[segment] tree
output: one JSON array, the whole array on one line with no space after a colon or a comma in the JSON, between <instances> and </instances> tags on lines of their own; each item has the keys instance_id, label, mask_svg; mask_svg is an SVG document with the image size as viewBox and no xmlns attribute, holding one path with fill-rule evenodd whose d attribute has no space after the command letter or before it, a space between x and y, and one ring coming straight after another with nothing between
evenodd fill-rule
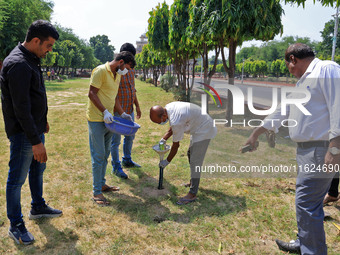
<instances>
[{"instance_id":1,"label":"tree","mask_svg":"<svg viewBox=\"0 0 340 255\"><path fill-rule=\"evenodd\" d=\"M84 42L84 46L81 48L81 52L83 55L83 60L80 66L79 67L83 69L85 68L92 69L97 66L100 65L100 61L96 58L95 58L94 54L94 50L91 46L87 45Z\"/></svg>"},{"instance_id":2,"label":"tree","mask_svg":"<svg viewBox=\"0 0 340 255\"><path fill-rule=\"evenodd\" d=\"M192 1L189 7L190 22L187 30L188 32L188 37L190 41L198 51L202 58L203 64L203 71L204 83L210 84L212 76L216 73L216 67L218 63L218 57L220 53L220 50L218 46L218 42L212 40L209 36L209 25L215 17L216 9L220 5L216 5L216 1L212 1L196 0L197 1ZM211 58L211 61L209 61L208 54L213 48L215 52L215 56ZM211 64L213 68L209 68L209 64Z\"/></svg>"},{"instance_id":3,"label":"tree","mask_svg":"<svg viewBox=\"0 0 340 255\"><path fill-rule=\"evenodd\" d=\"M136 62L137 66L136 69L138 70L142 69L143 73L143 77L144 81L146 80L149 68L150 68L149 57L149 46L148 48L146 44L143 48L141 53L137 54L135 58L136 58Z\"/></svg>"},{"instance_id":4,"label":"tree","mask_svg":"<svg viewBox=\"0 0 340 255\"><path fill-rule=\"evenodd\" d=\"M188 10L191 0L175 0L170 9L169 22L169 44L171 53L174 63L174 65L177 75L178 86L180 94L180 100L185 101L190 101L190 87L188 79L187 70L188 72L187 66L188 60L195 55L195 51L194 46L190 44L187 32L187 28L189 24L189 15Z\"/></svg>"},{"instance_id":5,"label":"tree","mask_svg":"<svg viewBox=\"0 0 340 255\"><path fill-rule=\"evenodd\" d=\"M53 66L56 62L58 54L57 52L49 52L46 56L46 57L42 59L41 64L41 66L45 66L49 68Z\"/></svg>"},{"instance_id":6,"label":"tree","mask_svg":"<svg viewBox=\"0 0 340 255\"><path fill-rule=\"evenodd\" d=\"M64 70L68 71L68 68L71 67L73 58L74 58L77 51L77 47L75 43L69 40L65 40L61 42L60 43L60 55L64 57L65 61L64 63L64 67L62 71L62 74L64 74Z\"/></svg>"},{"instance_id":7,"label":"tree","mask_svg":"<svg viewBox=\"0 0 340 255\"><path fill-rule=\"evenodd\" d=\"M95 58L94 54L94 50L90 45L89 43L84 40L79 38L78 36L74 34L72 29L63 27L57 24L55 26L59 34L59 40L56 42L54 51L58 52L60 56L61 52L60 46L61 42L65 41L66 40L72 41L77 47L75 49L74 53L74 57L72 58L71 65L74 68L87 68L91 69L100 64L99 60Z\"/></svg>"},{"instance_id":8,"label":"tree","mask_svg":"<svg viewBox=\"0 0 340 255\"><path fill-rule=\"evenodd\" d=\"M281 73L281 66L282 62L284 62L283 60L278 59L274 61L273 61L271 65L271 71L277 76L275 77L279 77Z\"/></svg>"},{"instance_id":9,"label":"tree","mask_svg":"<svg viewBox=\"0 0 340 255\"><path fill-rule=\"evenodd\" d=\"M340 6L340 1L338 0L318 0L318 2L319 2L324 6ZM297 3L299 5L303 5L304 8L305 6L305 4L306 0L285 0L285 3ZM313 1L315 5L316 0L313 0Z\"/></svg>"},{"instance_id":10,"label":"tree","mask_svg":"<svg viewBox=\"0 0 340 255\"><path fill-rule=\"evenodd\" d=\"M98 35L94 37L91 37L90 40L90 44L91 46L94 50L94 54L97 59L101 61L101 63L104 63L108 61L112 61L114 57L114 53L115 47L111 45L109 45L110 41L106 35Z\"/></svg>"},{"instance_id":11,"label":"tree","mask_svg":"<svg viewBox=\"0 0 340 255\"><path fill-rule=\"evenodd\" d=\"M51 14L53 11L53 3L49 1L41 0L9 0L3 1L0 1L0 61L5 58L16 45L19 41L23 43L28 28L33 21L40 19L50 20Z\"/></svg>"},{"instance_id":12,"label":"tree","mask_svg":"<svg viewBox=\"0 0 340 255\"><path fill-rule=\"evenodd\" d=\"M171 55L169 41L169 8L165 1L162 5L158 4L155 9L150 12L149 11L150 17L148 20L148 30L147 35L149 43L148 45L143 47L148 47L149 54L148 59L149 64L153 70L153 75L154 85L157 86L158 77L160 73L165 74L165 68Z\"/></svg>"},{"instance_id":13,"label":"tree","mask_svg":"<svg viewBox=\"0 0 340 255\"><path fill-rule=\"evenodd\" d=\"M286 61L282 61L280 66L280 70L281 74L287 75L286 76L286 81L288 84L288 78L290 74L289 70L285 62Z\"/></svg>"},{"instance_id":14,"label":"tree","mask_svg":"<svg viewBox=\"0 0 340 255\"><path fill-rule=\"evenodd\" d=\"M210 37L214 40L218 40L221 49L223 65L228 75L228 83L234 85L235 63L236 49L238 45L241 45L244 41L253 39L266 41L273 39L276 34L282 32L281 15L282 17L283 10L280 4L279 0L250 0L246 1L240 0L222 0L224 1L219 1L222 5L216 13L217 18L212 21L210 26L212 32ZM226 119L230 121L232 114L232 108L233 102L231 93L229 89L228 94L228 101L226 115ZM224 52L224 47L229 47L229 60L228 66Z\"/></svg>"},{"instance_id":15,"label":"tree","mask_svg":"<svg viewBox=\"0 0 340 255\"><path fill-rule=\"evenodd\" d=\"M331 56L332 52L333 41L334 35L334 20L331 20L326 23L324 28L322 32L321 30L321 36L323 40L319 43L318 48L318 53L323 55L324 58L327 58ZM337 36L336 34L337 39L336 44L336 55L340 55L340 32L339 30Z\"/></svg>"},{"instance_id":16,"label":"tree","mask_svg":"<svg viewBox=\"0 0 340 255\"><path fill-rule=\"evenodd\" d=\"M154 50L164 52L169 52L170 48L169 41L169 6L168 6L165 1L162 5L158 4L155 9L153 9L149 12L150 16L148 20L148 30L147 35L149 44L151 45Z\"/></svg>"}]
</instances>

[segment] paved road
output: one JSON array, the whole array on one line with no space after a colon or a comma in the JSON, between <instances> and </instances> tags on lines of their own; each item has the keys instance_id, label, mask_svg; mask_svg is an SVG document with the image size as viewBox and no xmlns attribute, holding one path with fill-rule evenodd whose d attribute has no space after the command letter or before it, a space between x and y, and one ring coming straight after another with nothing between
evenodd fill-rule
<instances>
[{"instance_id":1,"label":"paved road","mask_svg":"<svg viewBox=\"0 0 340 255\"><path fill-rule=\"evenodd\" d=\"M253 94L253 101L256 106L265 107L272 107L273 90L277 89L278 102L280 102L280 98L281 88L284 86L277 85L245 84L247 83L242 84L239 82L235 82L235 86L242 90L245 97L245 101L247 102L248 94L249 90L252 90ZM226 80L213 79L210 85L215 88L219 95L223 98L227 98L228 91L225 86L229 82ZM194 91L198 91L197 87L204 87L197 83L201 80L196 78L195 80Z\"/></svg>"}]
</instances>

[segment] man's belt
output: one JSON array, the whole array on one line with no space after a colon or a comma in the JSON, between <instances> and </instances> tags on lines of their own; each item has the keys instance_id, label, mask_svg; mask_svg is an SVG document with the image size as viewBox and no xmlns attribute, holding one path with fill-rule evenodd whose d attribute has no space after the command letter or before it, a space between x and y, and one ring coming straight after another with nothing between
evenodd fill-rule
<instances>
[{"instance_id":1,"label":"man's belt","mask_svg":"<svg viewBox=\"0 0 340 255\"><path fill-rule=\"evenodd\" d=\"M297 142L297 145L299 148L306 149L314 147L328 147L329 145L329 141L310 141L308 142Z\"/></svg>"}]
</instances>

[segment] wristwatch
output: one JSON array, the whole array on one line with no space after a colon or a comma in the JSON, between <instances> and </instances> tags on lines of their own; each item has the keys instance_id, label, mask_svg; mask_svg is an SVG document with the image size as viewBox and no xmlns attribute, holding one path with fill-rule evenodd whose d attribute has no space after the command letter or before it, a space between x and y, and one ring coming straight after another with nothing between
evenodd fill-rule
<instances>
[{"instance_id":1,"label":"wristwatch","mask_svg":"<svg viewBox=\"0 0 340 255\"><path fill-rule=\"evenodd\" d=\"M335 156L335 155L339 155L340 153L340 149L336 147L332 147L327 150L331 153L331 154Z\"/></svg>"}]
</instances>

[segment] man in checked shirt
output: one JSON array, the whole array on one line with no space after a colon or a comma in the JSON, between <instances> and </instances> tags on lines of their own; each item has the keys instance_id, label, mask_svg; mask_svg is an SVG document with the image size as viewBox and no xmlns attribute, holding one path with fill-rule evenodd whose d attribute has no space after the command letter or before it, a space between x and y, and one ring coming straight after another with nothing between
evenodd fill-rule
<instances>
[{"instance_id":1,"label":"man in checked shirt","mask_svg":"<svg viewBox=\"0 0 340 255\"><path fill-rule=\"evenodd\" d=\"M132 161L131 157L131 153L133 142L135 136L124 136L123 148L123 152L122 163L119 159L119 147L121 139L121 135L114 134L112 138L111 151L113 173L119 177L127 180L128 176L123 170L121 164L127 168L136 167L140 167L140 165ZM122 108L126 113L131 115L131 116L134 121L134 110L133 105L135 105L137 114L136 117L138 120L141 116L141 112L136 94L134 75L135 75L135 69L130 69L126 75L121 77L121 80L117 96L117 98L120 103ZM131 52L135 57L136 51L134 46L129 43L125 43L120 47L120 52L125 51ZM120 116L116 111L114 116Z\"/></svg>"}]
</instances>

